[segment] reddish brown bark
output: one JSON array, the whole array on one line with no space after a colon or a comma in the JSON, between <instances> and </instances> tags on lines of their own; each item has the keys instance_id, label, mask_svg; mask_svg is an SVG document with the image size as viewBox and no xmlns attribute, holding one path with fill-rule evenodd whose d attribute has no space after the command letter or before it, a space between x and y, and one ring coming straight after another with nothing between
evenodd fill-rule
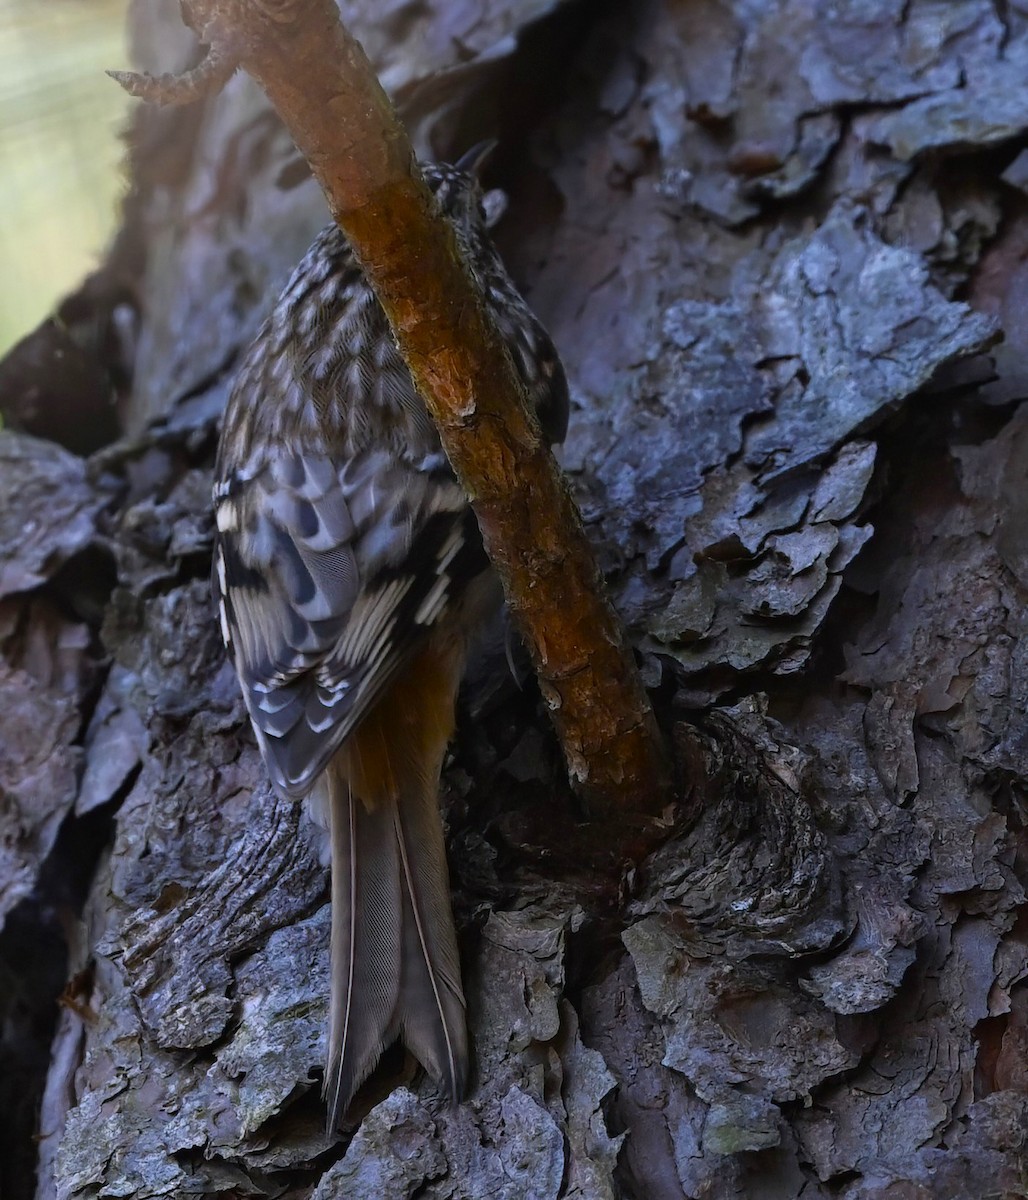
<instances>
[{"instance_id":1,"label":"reddish brown bark","mask_svg":"<svg viewBox=\"0 0 1028 1200\"><path fill-rule=\"evenodd\" d=\"M666 803L669 779L659 731L616 614L606 598L597 565L572 498L526 404L508 354L481 305L479 290L459 253L452 230L440 217L416 166L411 145L360 44L344 29L330 0L246 3L235 0L207 0L191 4L188 18L219 64L232 57L261 84L322 186L335 219L347 235L379 297L416 384L436 422L450 461L472 500L488 553L500 575L512 614L524 636L564 750L572 783L601 813L627 809L654 817ZM117 76L135 94L178 102L184 98L174 82Z\"/></svg>"}]
</instances>

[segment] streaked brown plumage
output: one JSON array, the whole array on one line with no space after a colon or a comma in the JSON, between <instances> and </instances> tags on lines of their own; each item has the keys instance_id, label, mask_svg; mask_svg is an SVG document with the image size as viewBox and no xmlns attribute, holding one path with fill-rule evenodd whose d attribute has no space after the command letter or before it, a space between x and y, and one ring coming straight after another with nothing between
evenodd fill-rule
<instances>
[{"instance_id":1,"label":"streaked brown plumage","mask_svg":"<svg viewBox=\"0 0 1028 1200\"><path fill-rule=\"evenodd\" d=\"M314 242L246 356L225 413L214 490L218 534L213 578L222 625L262 753L274 783L286 795L313 798L329 816L333 863L332 998L325 1090L333 1129L386 1046L398 1036L457 1102L464 1088L468 1065L464 1004L437 792L469 639L499 599L469 506L446 461L434 427L394 345L383 315L341 232L332 225ZM490 240L476 177L459 166L427 165L424 173L479 279L485 297L550 441L562 440L567 420L567 387L554 346L511 282Z\"/></svg>"}]
</instances>

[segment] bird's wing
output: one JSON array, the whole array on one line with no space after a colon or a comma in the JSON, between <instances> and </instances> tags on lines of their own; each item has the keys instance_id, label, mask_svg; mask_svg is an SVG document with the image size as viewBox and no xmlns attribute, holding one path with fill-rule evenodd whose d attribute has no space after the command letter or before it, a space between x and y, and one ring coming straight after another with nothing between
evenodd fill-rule
<instances>
[{"instance_id":1,"label":"bird's wing","mask_svg":"<svg viewBox=\"0 0 1028 1200\"><path fill-rule=\"evenodd\" d=\"M439 619L454 609L469 581L487 565L472 513L441 452L416 465L398 459L387 449L368 450L339 465L326 452L293 454L279 452L252 478L229 477L216 487L217 543L213 584L227 645L234 659L252 721L273 780L287 794L305 794L333 754Z\"/></svg>"}]
</instances>

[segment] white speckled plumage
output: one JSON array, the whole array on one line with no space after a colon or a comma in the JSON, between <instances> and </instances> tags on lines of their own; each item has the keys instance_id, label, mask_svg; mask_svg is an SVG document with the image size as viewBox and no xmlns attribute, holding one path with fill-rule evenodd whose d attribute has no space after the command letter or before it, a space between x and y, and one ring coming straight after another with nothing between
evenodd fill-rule
<instances>
[{"instance_id":1,"label":"white speckled plumage","mask_svg":"<svg viewBox=\"0 0 1028 1200\"><path fill-rule=\"evenodd\" d=\"M333 847L333 994L327 1090L332 1127L388 1042L399 1035L456 1100L467 1069L462 993L436 790L466 643L496 593L471 510L445 459L434 427L393 342L384 317L341 232L334 226L318 235L243 361L226 411L214 484L217 537L213 585L222 626L261 750L276 787L296 798L316 791L329 812ZM424 172L481 282L484 294L550 440L562 439L567 415L566 382L552 343L512 284L488 236L477 180L452 166L428 165ZM451 675L438 688L444 713L434 740L426 740L404 698L427 686L409 673L428 664ZM396 728L382 752L383 776L370 778L371 739L386 705Z\"/></svg>"}]
</instances>

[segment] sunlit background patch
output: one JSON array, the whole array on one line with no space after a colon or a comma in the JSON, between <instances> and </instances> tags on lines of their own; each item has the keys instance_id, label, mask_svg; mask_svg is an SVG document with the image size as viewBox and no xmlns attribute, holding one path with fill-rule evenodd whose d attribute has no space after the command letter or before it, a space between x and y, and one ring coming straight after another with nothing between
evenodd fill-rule
<instances>
[{"instance_id":1,"label":"sunlit background patch","mask_svg":"<svg viewBox=\"0 0 1028 1200\"><path fill-rule=\"evenodd\" d=\"M0 354L37 324L96 265L115 227L119 199L124 189L123 147L118 135L127 118L129 99L103 72L124 63L127 0L0 0L0 272Z\"/></svg>"}]
</instances>

